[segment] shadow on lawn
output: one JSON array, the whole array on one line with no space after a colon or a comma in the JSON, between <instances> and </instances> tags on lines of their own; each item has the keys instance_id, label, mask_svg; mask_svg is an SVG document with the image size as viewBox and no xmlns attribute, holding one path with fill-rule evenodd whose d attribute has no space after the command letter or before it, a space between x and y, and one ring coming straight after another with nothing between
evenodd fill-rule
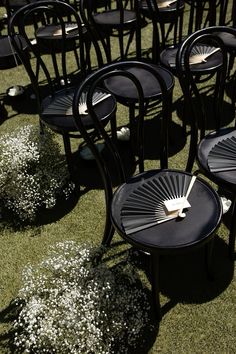
<instances>
[{"instance_id":1,"label":"shadow on lawn","mask_svg":"<svg viewBox=\"0 0 236 354\"><path fill-rule=\"evenodd\" d=\"M35 230L40 226L52 223L58 221L73 210L77 204L80 196L79 191L76 189L66 200L65 196L58 196L56 205L52 208L48 209L43 207L39 209L35 220L31 222L29 221L22 221L12 213L7 210L2 210L2 214L0 226L0 230L6 226L10 228L15 231L23 230L29 228L35 228Z\"/></svg>"},{"instance_id":2,"label":"shadow on lawn","mask_svg":"<svg viewBox=\"0 0 236 354\"><path fill-rule=\"evenodd\" d=\"M203 101L205 106L206 122L205 121L206 126L206 130L215 130L216 128L216 124L214 116L214 109L213 111L214 103L213 96L204 96L203 94ZM221 110L221 127L226 126L230 124L234 119L234 112L233 105L228 102L224 101L223 102L220 108ZM176 109L177 115L182 122L183 120L183 110L184 112L183 98L180 98L175 101L173 105L173 111L175 111ZM189 108L187 106L185 116L186 114L186 124L189 125L191 124L191 119L192 114ZM197 100L193 99L193 104L195 101L197 105ZM201 124L199 121L199 128L201 128ZM197 111L196 107L195 110Z\"/></svg>"},{"instance_id":3,"label":"shadow on lawn","mask_svg":"<svg viewBox=\"0 0 236 354\"><path fill-rule=\"evenodd\" d=\"M13 301L4 309L0 312L0 325L4 325L8 328L4 332L0 334L0 352L3 353L13 353L11 354L16 353L16 349L14 345L14 330L12 326L14 321L17 317L19 312L19 309L15 302Z\"/></svg>"},{"instance_id":4,"label":"shadow on lawn","mask_svg":"<svg viewBox=\"0 0 236 354\"><path fill-rule=\"evenodd\" d=\"M87 190L94 189L103 189L104 185L99 169L95 160L85 160L80 157L79 150L73 154L74 164L76 167L76 179L79 185L85 187L84 194ZM124 167L127 177L133 175L135 171L136 165L130 144L130 142L118 142L118 148ZM115 162L110 155L106 148L105 148L102 153L107 164L109 171L111 175L112 182L114 187L120 185L121 182L119 178L118 172L116 168Z\"/></svg>"},{"instance_id":5,"label":"shadow on lawn","mask_svg":"<svg viewBox=\"0 0 236 354\"><path fill-rule=\"evenodd\" d=\"M234 273L234 262L231 261L228 256L228 245L220 238L216 235L212 260L213 264L214 280L208 280L205 264L205 251L203 247L195 251L183 254L173 255L165 255L160 258L160 293L169 299L165 304L161 303L162 309L162 314L164 315L170 311L177 303L198 304L205 303L212 300L218 296L228 287L232 280ZM133 248L130 248L130 260L135 263L138 268L144 272L149 280L150 282L150 273L149 256Z\"/></svg>"},{"instance_id":6,"label":"shadow on lawn","mask_svg":"<svg viewBox=\"0 0 236 354\"><path fill-rule=\"evenodd\" d=\"M234 269L234 264L228 257L228 245L220 238L216 235L212 260L213 264L214 280L209 280L207 276L205 264L205 255L204 248L201 248L193 252L181 255L168 257L167 255L161 259L160 266L160 283L161 293L168 297L172 302L193 303L204 303L212 300L222 293L229 285L233 277Z\"/></svg>"}]
</instances>

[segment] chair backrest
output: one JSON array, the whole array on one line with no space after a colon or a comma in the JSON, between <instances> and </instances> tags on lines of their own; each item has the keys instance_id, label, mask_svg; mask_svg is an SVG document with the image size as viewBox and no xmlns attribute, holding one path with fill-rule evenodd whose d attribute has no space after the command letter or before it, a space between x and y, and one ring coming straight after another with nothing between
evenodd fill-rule
<instances>
[{"instance_id":1,"label":"chair backrest","mask_svg":"<svg viewBox=\"0 0 236 354\"><path fill-rule=\"evenodd\" d=\"M211 129L219 129L222 124L222 106L224 98L224 93L228 62L227 52L223 42L216 34L226 32L236 35L236 29L223 26L213 26L197 31L185 39L178 50L176 60L176 70L184 96L184 104L188 111L191 127L191 145L190 152L193 155L189 158L193 161L198 141L205 136L206 124L208 121L215 122ZM208 110L208 114L211 114L211 117L207 117L206 102L203 98L202 90L206 87L202 84L206 82L210 78L210 84L214 93L213 105ZM203 60L202 65L209 60L210 73L208 78L204 80L198 80L201 75L201 71L197 72L197 68L198 64L194 64L194 60L199 58ZM215 81L212 80L214 75ZM205 71L204 75L208 74ZM199 133L199 126L200 128L200 136Z\"/></svg>"},{"instance_id":2,"label":"chair backrest","mask_svg":"<svg viewBox=\"0 0 236 354\"><path fill-rule=\"evenodd\" d=\"M132 53L132 57L140 58L141 54L141 20L139 14L139 0L103 0L99 1L95 0L80 0L80 12L82 19L85 24L93 33L93 37L100 41L105 49L107 58L105 59L110 62L117 58L114 55L114 51L111 47L110 38L112 36L118 39L117 45L115 48L116 56L122 60L126 59L130 53L130 48L132 40L135 39L135 53Z\"/></svg>"},{"instance_id":3,"label":"chair backrest","mask_svg":"<svg viewBox=\"0 0 236 354\"><path fill-rule=\"evenodd\" d=\"M92 100L95 89L103 86L107 79L116 76L121 78L124 85L131 81L137 91L136 105L135 128L135 132L131 130L131 135L135 133L141 150L142 155L144 150L144 127L145 105L145 100L141 83L128 69L135 67L144 69L149 73L154 76L161 89L161 106L160 110L161 120L161 137L160 141L161 147L161 154L166 154L168 141L167 139L168 133L168 93L166 85L162 77L150 64L137 61L125 61L110 64L98 70L88 77L78 89L75 95L73 105L73 116L78 129L94 155L99 167L104 183L108 201L112 194L112 180L111 176L118 175L120 178L120 184L126 180L125 169L122 162L122 159L117 148L116 140L112 139L104 127L100 122L96 114L96 105L93 106ZM88 111L93 121L96 130L98 134L104 141L109 154L112 158L114 162L113 166L108 165L104 155L98 151L93 140L84 126L83 121L83 116L79 111L79 103L84 91L88 91L86 100ZM164 158L160 157L160 161L164 161ZM115 173L115 168L117 173Z\"/></svg>"},{"instance_id":4,"label":"chair backrest","mask_svg":"<svg viewBox=\"0 0 236 354\"><path fill-rule=\"evenodd\" d=\"M161 2L154 0L146 0L147 11L146 15L151 19L152 23L152 58L154 62L159 62L159 55L162 50L169 46L174 46L178 44L182 41L183 22L184 8L184 4L183 0L178 0L172 4L168 5L168 0L162 4L166 4L164 8L160 7Z\"/></svg>"},{"instance_id":5,"label":"chair backrest","mask_svg":"<svg viewBox=\"0 0 236 354\"><path fill-rule=\"evenodd\" d=\"M65 2L61 1L37 1L21 8L10 18L9 25L9 33L11 37L12 43L25 67L30 79L39 103L44 96L48 94L52 94L61 87L71 86L76 75L83 79L87 74L88 68L86 62L86 53L87 47L91 41L78 14L72 6ZM27 44L33 54L34 58L30 58L21 51L22 43L15 40L18 33ZM41 89L47 87L47 92Z\"/></svg>"},{"instance_id":6,"label":"chair backrest","mask_svg":"<svg viewBox=\"0 0 236 354\"><path fill-rule=\"evenodd\" d=\"M228 0L205 0L201 1L197 0L185 0L189 6L189 12L188 10L189 16L187 21L188 27L188 35L189 35L198 30L208 27L218 25L225 25L227 8L228 4Z\"/></svg>"}]
</instances>

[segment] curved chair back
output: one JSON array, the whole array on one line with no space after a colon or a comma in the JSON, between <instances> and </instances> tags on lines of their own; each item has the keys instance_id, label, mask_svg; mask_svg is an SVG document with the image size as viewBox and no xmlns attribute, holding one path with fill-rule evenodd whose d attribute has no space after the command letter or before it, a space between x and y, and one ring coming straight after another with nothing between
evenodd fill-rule
<instances>
[{"instance_id":1,"label":"curved chair back","mask_svg":"<svg viewBox=\"0 0 236 354\"><path fill-rule=\"evenodd\" d=\"M131 130L131 135L136 134L140 149L139 154L139 158L143 158L143 151L145 148L143 145L144 121L145 111L145 99L142 86L137 77L128 71L131 66L145 69L154 76L161 89L162 93L161 99L162 103L162 107L161 111L162 115L162 124L161 131L162 141L160 141L161 147L161 154L165 157L161 157L161 161L165 160L167 152L168 148L167 146L168 114L168 93L166 85L160 74L152 68L152 66L146 63L135 61L125 61L108 65L98 70L88 77L84 82L77 90L74 97L73 106L73 115L77 126L80 133L95 157L97 163L102 177L105 189L107 217L104 234L104 241L108 238L113 229L111 225L109 214L113 191L112 175L118 175L121 183L127 180L126 172L116 143L108 133L104 126L100 123L96 113L96 106L92 102L94 93L97 88L102 86L107 79L114 76L119 76L123 79L123 83L131 81L137 92L135 127L135 132ZM97 148L93 140L84 126L83 121L83 117L79 111L79 103L83 94L86 89L88 92L86 102L88 110L98 135L99 135L104 142L109 154L113 161L112 167Z\"/></svg>"},{"instance_id":2,"label":"curved chair back","mask_svg":"<svg viewBox=\"0 0 236 354\"><path fill-rule=\"evenodd\" d=\"M176 70L184 96L184 101L189 113L191 128L190 154L187 166L187 170L191 170L196 152L197 144L199 140L198 131L200 126L200 140L205 136L206 122L209 120L206 111L206 106L201 90L203 86L200 80L200 85L198 85L200 72L198 74L198 63L201 64L201 69L205 64L206 68L209 59L212 76L212 67L215 75L215 81L210 81L214 90L214 105L210 111L215 123L214 128L219 129L221 125L222 107L224 96L224 90L226 78L228 62L227 52L225 46L216 33L227 32L236 34L236 30L223 26L214 26L197 31L185 39L178 50L176 60Z\"/></svg>"},{"instance_id":3,"label":"curved chair back","mask_svg":"<svg viewBox=\"0 0 236 354\"><path fill-rule=\"evenodd\" d=\"M116 0L112 2L109 0L100 1L86 0L80 0L80 13L85 24L93 33L93 37L102 42L104 48L106 48L107 61L110 62L117 58L123 60L127 59L130 52L131 43L134 39L136 48L133 57L139 58L141 54L141 32L139 12L138 0ZM118 40L116 47L111 42L111 37Z\"/></svg>"},{"instance_id":4,"label":"curved chair back","mask_svg":"<svg viewBox=\"0 0 236 354\"><path fill-rule=\"evenodd\" d=\"M164 49L169 46L176 46L182 39L183 24L184 6L184 1L182 0L171 1L143 0L141 3L141 10L145 16L151 19L152 23L152 58L154 62L159 62L160 51Z\"/></svg>"},{"instance_id":5,"label":"curved chair back","mask_svg":"<svg viewBox=\"0 0 236 354\"><path fill-rule=\"evenodd\" d=\"M21 8L10 18L9 25L9 31L13 45L22 61L29 76L38 101L39 107L43 96L45 96L45 86L47 86L47 93L53 94L55 90L61 87L71 86L73 82L73 78L77 73L81 78L85 77L87 73L86 60L86 42L88 38L85 39L86 32L79 16L72 6L63 1L37 1ZM35 59L30 58L22 52L22 45L21 41L15 41L19 33L24 42L25 41L33 54ZM50 55L52 60L50 65L47 54L45 56L45 50ZM68 61L68 57L72 54L73 50L74 56ZM33 26L27 25L33 21ZM70 69L68 63L71 67Z\"/></svg>"}]
</instances>

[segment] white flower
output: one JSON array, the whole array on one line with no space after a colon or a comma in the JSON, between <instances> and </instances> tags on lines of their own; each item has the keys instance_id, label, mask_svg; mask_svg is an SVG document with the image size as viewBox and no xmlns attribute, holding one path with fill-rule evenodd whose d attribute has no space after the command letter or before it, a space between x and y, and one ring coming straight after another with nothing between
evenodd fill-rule
<instances>
[{"instance_id":1,"label":"white flower","mask_svg":"<svg viewBox=\"0 0 236 354\"><path fill-rule=\"evenodd\" d=\"M23 303L19 316L15 324L16 333L15 338L15 345L26 352L67 354L95 354L126 353L128 349L127 343L134 347L148 321L149 305L144 290L141 286L134 268L126 264L121 267L116 267L109 268L105 263L101 262L94 264L94 249L78 245L74 242L58 243L51 251L48 257L35 268L28 266L23 273L23 286L19 293L18 303Z\"/></svg>"},{"instance_id":2,"label":"white flower","mask_svg":"<svg viewBox=\"0 0 236 354\"><path fill-rule=\"evenodd\" d=\"M44 134L40 134L38 126L26 125L13 132L0 137L0 198L6 207L11 210L22 220L33 220L39 207L44 206L51 208L55 205L57 196L63 189L68 178L68 170L66 164L65 157L60 154L60 147L53 139L53 133L45 129ZM66 199L73 190L74 186L70 183L65 190Z\"/></svg>"}]
</instances>

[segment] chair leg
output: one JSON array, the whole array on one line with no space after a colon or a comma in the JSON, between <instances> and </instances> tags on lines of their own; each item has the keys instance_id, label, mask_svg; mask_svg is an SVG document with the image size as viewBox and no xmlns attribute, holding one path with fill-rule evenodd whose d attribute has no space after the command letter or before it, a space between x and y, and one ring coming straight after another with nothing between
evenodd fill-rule
<instances>
[{"instance_id":1,"label":"chair leg","mask_svg":"<svg viewBox=\"0 0 236 354\"><path fill-rule=\"evenodd\" d=\"M114 233L114 231L115 231L113 226L112 226L111 222L106 222L106 223L103 236L102 242L102 246L109 247L113 237Z\"/></svg>"},{"instance_id":2,"label":"chair leg","mask_svg":"<svg viewBox=\"0 0 236 354\"><path fill-rule=\"evenodd\" d=\"M230 229L229 238L229 257L233 260L235 260L236 258L235 248L236 230L236 197L235 195L232 207L232 212Z\"/></svg>"},{"instance_id":3,"label":"chair leg","mask_svg":"<svg viewBox=\"0 0 236 354\"><path fill-rule=\"evenodd\" d=\"M64 133L63 136L64 147L66 159L70 176L71 180L74 181L74 170L72 166L72 154L71 149L70 138L68 134Z\"/></svg>"},{"instance_id":4,"label":"chair leg","mask_svg":"<svg viewBox=\"0 0 236 354\"><path fill-rule=\"evenodd\" d=\"M152 294L153 300L154 312L156 316L158 321L162 320L161 319L161 313L160 298L159 291L160 293L159 276L159 256L156 254L151 254L150 260L151 264L150 263L151 269L151 278Z\"/></svg>"},{"instance_id":5,"label":"chair leg","mask_svg":"<svg viewBox=\"0 0 236 354\"><path fill-rule=\"evenodd\" d=\"M214 236L213 239L205 245L205 260L206 266L207 276L209 280L214 280L214 275L212 265L212 256L214 245Z\"/></svg>"}]
</instances>

